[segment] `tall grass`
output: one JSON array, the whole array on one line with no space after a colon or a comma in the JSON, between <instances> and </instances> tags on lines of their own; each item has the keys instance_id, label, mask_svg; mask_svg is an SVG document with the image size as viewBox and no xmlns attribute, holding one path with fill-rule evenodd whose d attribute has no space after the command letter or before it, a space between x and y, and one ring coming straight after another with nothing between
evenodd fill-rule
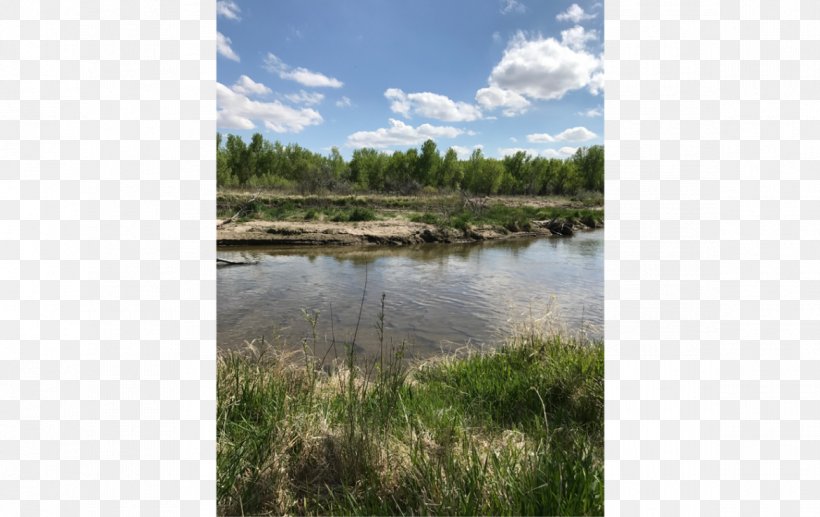
<instances>
[{"instance_id":1,"label":"tall grass","mask_svg":"<svg viewBox=\"0 0 820 517\"><path fill-rule=\"evenodd\" d=\"M377 323L382 350L374 357L358 357L352 344L321 358L314 356L315 337L306 338L301 356L287 355L271 343L255 342L247 352L223 354L218 362L218 502L220 513L228 515L275 514L597 515L603 512L603 344L549 334L522 334L490 352L445 357L410 365L404 358L404 345L393 346L384 338L384 301Z\"/></svg>"}]
</instances>

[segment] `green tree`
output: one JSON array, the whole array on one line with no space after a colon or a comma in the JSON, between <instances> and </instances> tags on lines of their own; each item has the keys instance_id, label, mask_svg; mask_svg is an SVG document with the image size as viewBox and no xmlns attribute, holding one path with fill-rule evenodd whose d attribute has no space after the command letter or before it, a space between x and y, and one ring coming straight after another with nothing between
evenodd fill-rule
<instances>
[{"instance_id":1,"label":"green tree","mask_svg":"<svg viewBox=\"0 0 820 517\"><path fill-rule=\"evenodd\" d=\"M246 185L251 174L249 166L247 147L241 137L232 134L227 136L226 149L226 160L228 166L240 185Z\"/></svg>"},{"instance_id":2,"label":"green tree","mask_svg":"<svg viewBox=\"0 0 820 517\"><path fill-rule=\"evenodd\" d=\"M447 152L438 171L438 175L436 185L440 187L458 188L463 180L463 170L461 162L459 162L456 151L451 147Z\"/></svg>"},{"instance_id":3,"label":"green tree","mask_svg":"<svg viewBox=\"0 0 820 517\"><path fill-rule=\"evenodd\" d=\"M604 150L602 146L598 145L588 148L582 147L578 149L572 158L579 176L580 183L580 187L587 190L603 192L604 188Z\"/></svg>"},{"instance_id":4,"label":"green tree","mask_svg":"<svg viewBox=\"0 0 820 517\"><path fill-rule=\"evenodd\" d=\"M372 148L362 148L354 150L351 160L349 164L350 178L352 183L362 189L380 190L384 190L385 172L386 165L389 158L376 150Z\"/></svg>"},{"instance_id":5,"label":"green tree","mask_svg":"<svg viewBox=\"0 0 820 517\"><path fill-rule=\"evenodd\" d=\"M236 182L231 173L231 170L228 164L227 153L226 149L222 145L223 141L221 133L217 133L216 166L217 183L218 187L227 186L231 185Z\"/></svg>"},{"instance_id":6,"label":"green tree","mask_svg":"<svg viewBox=\"0 0 820 517\"><path fill-rule=\"evenodd\" d=\"M432 139L428 139L422 144L421 153L418 158L417 167L416 181L422 185L430 185L441 186L438 182L438 171L441 165L441 158L436 144Z\"/></svg>"},{"instance_id":7,"label":"green tree","mask_svg":"<svg viewBox=\"0 0 820 517\"><path fill-rule=\"evenodd\" d=\"M464 172L463 187L470 192L477 192L480 187L480 181L481 171L484 160L483 152L479 147L472 152L470 157L464 165Z\"/></svg>"}]
</instances>

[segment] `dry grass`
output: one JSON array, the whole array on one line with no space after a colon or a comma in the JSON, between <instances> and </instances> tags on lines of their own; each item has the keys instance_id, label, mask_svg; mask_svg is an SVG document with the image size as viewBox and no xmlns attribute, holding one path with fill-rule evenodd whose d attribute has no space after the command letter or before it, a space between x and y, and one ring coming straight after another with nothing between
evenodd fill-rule
<instances>
[{"instance_id":1,"label":"dry grass","mask_svg":"<svg viewBox=\"0 0 820 517\"><path fill-rule=\"evenodd\" d=\"M491 353L466 355L411 365L403 361L401 348L388 352L382 360L355 358L351 348L328 370L306 345L301 357L287 356L268 343L256 343L245 353L227 353L218 360L218 497L220 513L228 515L257 514L599 514L603 512L603 345L529 331Z\"/></svg>"}]
</instances>

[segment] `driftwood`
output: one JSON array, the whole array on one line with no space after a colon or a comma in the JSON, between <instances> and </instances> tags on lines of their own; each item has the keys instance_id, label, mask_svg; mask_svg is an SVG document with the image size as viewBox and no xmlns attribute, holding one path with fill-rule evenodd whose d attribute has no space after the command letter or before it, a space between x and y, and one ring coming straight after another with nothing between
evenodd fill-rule
<instances>
[{"instance_id":1,"label":"driftwood","mask_svg":"<svg viewBox=\"0 0 820 517\"><path fill-rule=\"evenodd\" d=\"M262 191L260 190L249 200L245 202L235 214L231 217L217 224L217 229L235 220L243 213L247 210L248 206L256 200Z\"/></svg>"},{"instance_id":2,"label":"driftwood","mask_svg":"<svg viewBox=\"0 0 820 517\"><path fill-rule=\"evenodd\" d=\"M241 262L226 260L227 259L216 258L217 264L222 263L228 265L251 265L259 263L256 261L245 261Z\"/></svg>"},{"instance_id":3,"label":"driftwood","mask_svg":"<svg viewBox=\"0 0 820 517\"><path fill-rule=\"evenodd\" d=\"M473 213L477 213L483 211L489 198L486 196L482 197L478 197L472 198L466 194L463 190L459 190L462 198L462 208L469 208Z\"/></svg>"}]
</instances>

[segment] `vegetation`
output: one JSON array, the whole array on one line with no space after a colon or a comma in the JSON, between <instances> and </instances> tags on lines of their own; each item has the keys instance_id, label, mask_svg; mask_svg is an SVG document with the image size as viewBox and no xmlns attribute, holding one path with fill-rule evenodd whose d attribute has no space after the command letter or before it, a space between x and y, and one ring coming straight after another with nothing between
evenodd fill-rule
<instances>
[{"instance_id":1,"label":"vegetation","mask_svg":"<svg viewBox=\"0 0 820 517\"><path fill-rule=\"evenodd\" d=\"M585 191L602 193L604 184L604 150L602 146L579 148L571 158L564 160L532 156L522 151L502 159L486 158L480 149L476 149L468 160L459 160L454 149L448 149L443 158L434 140L428 140L420 147L386 154L371 148L358 149L353 152L351 160L345 161L335 146L326 157L295 144L283 145L279 142L272 143L256 132L247 145L239 136L228 134L223 146L222 134L217 134L217 181L219 187L268 187L306 194L325 193L379 192L408 195L428 190L432 192L462 190L477 194L572 195Z\"/></svg>"},{"instance_id":2,"label":"vegetation","mask_svg":"<svg viewBox=\"0 0 820 517\"><path fill-rule=\"evenodd\" d=\"M574 199L555 200L555 206L537 206L526 204L508 204L509 200L501 199L478 206L468 205L460 195L397 196L359 195L337 196L285 196L273 193L256 195L250 203L248 193L231 191L218 193L217 204L219 217L228 217L243 208L243 220L309 221L315 220L352 222L405 217L411 221L436 225L443 228L453 228L465 230L473 226L486 225L500 227L513 232L529 230L532 221L559 219L573 223L578 222L590 227L600 227L603 223L603 212L598 208L602 200L600 194L584 192Z\"/></svg>"},{"instance_id":3,"label":"vegetation","mask_svg":"<svg viewBox=\"0 0 820 517\"><path fill-rule=\"evenodd\" d=\"M375 359L357 358L349 345L339 358L329 362L314 355L315 338L305 340L303 353L298 358L266 344L251 347L251 354L229 353L219 358L217 383L218 507L223 514L297 514L594 515L603 514L603 343L527 332L489 353L448 357L410 366L403 358L403 346L385 348L383 310L377 325L383 351ZM317 315L306 315L315 327Z\"/></svg>"}]
</instances>

